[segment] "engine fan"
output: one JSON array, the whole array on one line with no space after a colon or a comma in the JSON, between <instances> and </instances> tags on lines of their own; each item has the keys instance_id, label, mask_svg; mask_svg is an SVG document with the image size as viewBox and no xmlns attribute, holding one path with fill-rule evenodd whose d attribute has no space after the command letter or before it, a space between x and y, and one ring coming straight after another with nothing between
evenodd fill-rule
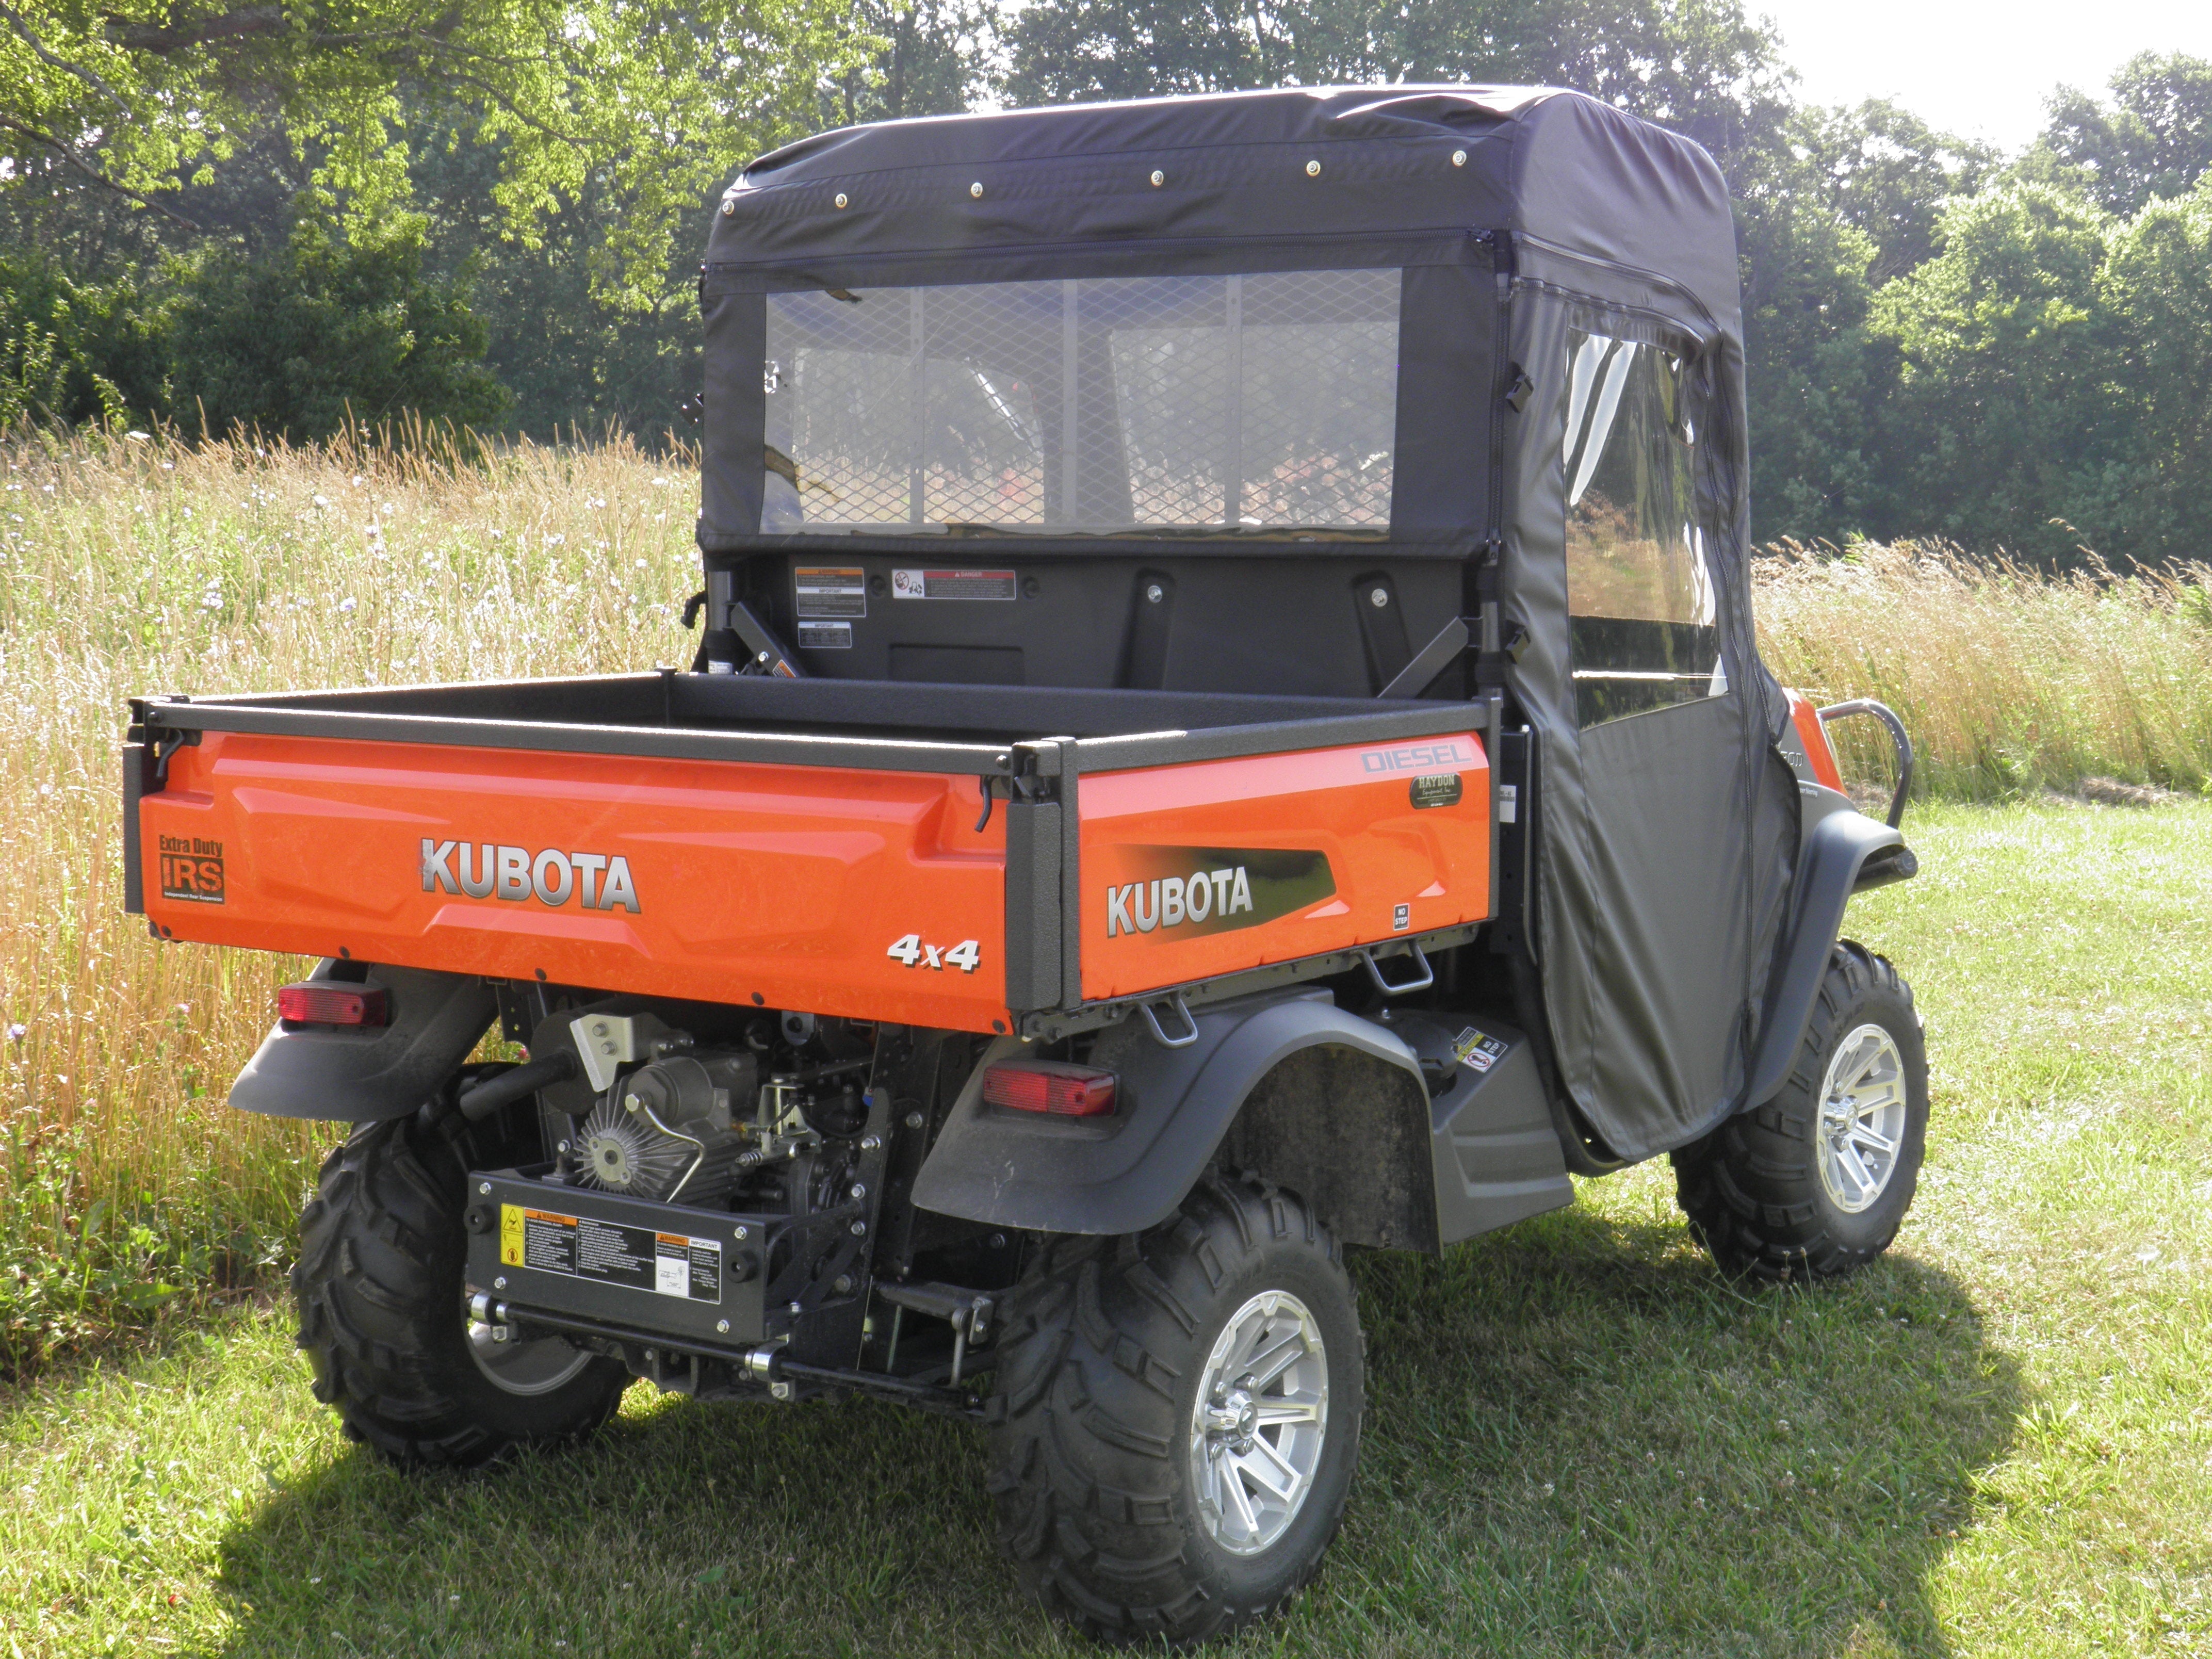
<instances>
[{"instance_id":1,"label":"engine fan","mask_svg":"<svg viewBox=\"0 0 2212 1659\"><path fill-rule=\"evenodd\" d=\"M574 1177L580 1184L645 1199L705 1202L727 1195L746 1141L732 1126L732 1094L743 1099L756 1065L750 1055L720 1058L673 1057L658 1060L622 1076L596 1103L572 1138Z\"/></svg>"}]
</instances>

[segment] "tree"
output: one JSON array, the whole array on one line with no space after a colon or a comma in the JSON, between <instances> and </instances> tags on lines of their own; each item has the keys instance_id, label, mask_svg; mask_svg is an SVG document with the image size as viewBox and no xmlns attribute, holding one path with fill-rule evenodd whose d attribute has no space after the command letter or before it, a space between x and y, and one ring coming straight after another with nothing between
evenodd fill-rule
<instances>
[{"instance_id":1,"label":"tree","mask_svg":"<svg viewBox=\"0 0 2212 1659\"><path fill-rule=\"evenodd\" d=\"M854 61L826 88L823 101L825 123L838 125L957 112L967 108L985 88L999 16L992 0L857 0L848 25L859 39L880 43L866 61Z\"/></svg>"},{"instance_id":2,"label":"tree","mask_svg":"<svg viewBox=\"0 0 2212 1659\"><path fill-rule=\"evenodd\" d=\"M41 423L112 422L149 418L166 404L167 359L164 316L128 282L79 283L39 254L0 255L0 430L27 421Z\"/></svg>"},{"instance_id":3,"label":"tree","mask_svg":"<svg viewBox=\"0 0 2212 1659\"><path fill-rule=\"evenodd\" d=\"M2008 184L1949 204L1941 217L1942 253L1875 295L1871 325L1899 353L1899 387L1888 410L1886 444L1918 532L2064 561L2083 540L2115 552L2106 533L2124 531L2111 516L2112 503L2143 482L2151 469L2139 459L2134 408L2113 387L2119 345L2099 294L2110 223L2089 203L2042 185Z\"/></svg>"},{"instance_id":4,"label":"tree","mask_svg":"<svg viewBox=\"0 0 2212 1659\"><path fill-rule=\"evenodd\" d=\"M2048 127L2026 163L2030 175L2072 183L2115 216L2131 217L2153 198L2180 198L2212 166L2212 62L2180 54L2144 54L2134 58L2113 76L2110 106L2072 88L2061 88L2051 101Z\"/></svg>"},{"instance_id":5,"label":"tree","mask_svg":"<svg viewBox=\"0 0 2212 1659\"><path fill-rule=\"evenodd\" d=\"M1944 203L1954 197L1973 194L1993 173L2001 157L1995 149L1942 131L1892 102L1875 99L1850 108L1802 111L1791 133L1810 170L1796 188L1823 198L1840 219L1869 237L1875 252L1866 276L1876 287L1915 268L1937 253L1937 224Z\"/></svg>"},{"instance_id":6,"label":"tree","mask_svg":"<svg viewBox=\"0 0 2212 1659\"><path fill-rule=\"evenodd\" d=\"M1266 86L1425 82L1571 85L1697 137L1728 167L1737 156L1778 129L1787 106L1774 38L1747 18L1739 0L1404 0L1380 8L1363 0L1045 0L1018 13L1006 34L1007 65L999 87L1009 103L1024 105Z\"/></svg>"},{"instance_id":7,"label":"tree","mask_svg":"<svg viewBox=\"0 0 2212 1659\"><path fill-rule=\"evenodd\" d=\"M497 419L511 398L482 363L487 334L460 285L423 279L423 221L408 215L378 233L360 227L345 240L309 223L277 257L257 258L225 249L211 249L183 276L172 322L172 418L220 434L237 424L258 425L296 437L325 438L350 421L374 424L405 414L476 426Z\"/></svg>"},{"instance_id":8,"label":"tree","mask_svg":"<svg viewBox=\"0 0 2212 1659\"><path fill-rule=\"evenodd\" d=\"M274 125L301 161L303 209L363 224L386 218L411 200L405 128L411 112L445 116L499 157L494 198L509 234L529 242L546 217L593 181L621 198L625 210L593 262L594 284L649 305L661 292L675 222L738 161L811 120L817 85L865 49L831 0L693 0L686 9L606 0L240 0L186 15L167 0L0 0L0 126L22 156L42 153L88 180L191 227L174 201Z\"/></svg>"},{"instance_id":9,"label":"tree","mask_svg":"<svg viewBox=\"0 0 2212 1659\"><path fill-rule=\"evenodd\" d=\"M2177 200L2154 200L2113 236L2100 283L2100 298L2124 352L2125 373L2118 378L2114 396L2131 411L2131 458L2154 475L2147 489L2135 468L2102 511L2137 556L2203 558L2212 548L2212 401L2205 394L2212 384L2212 172L2206 172L2189 194Z\"/></svg>"}]
</instances>

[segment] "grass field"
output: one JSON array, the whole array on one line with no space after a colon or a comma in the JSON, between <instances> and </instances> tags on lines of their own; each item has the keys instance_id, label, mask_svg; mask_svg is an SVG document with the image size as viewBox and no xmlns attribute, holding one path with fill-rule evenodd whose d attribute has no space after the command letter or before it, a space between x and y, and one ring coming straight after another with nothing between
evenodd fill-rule
<instances>
[{"instance_id":1,"label":"grass field","mask_svg":"<svg viewBox=\"0 0 2212 1659\"><path fill-rule=\"evenodd\" d=\"M234 443L187 447L90 434L0 440L0 690L12 719L0 756L0 1378L31 1374L54 1358L192 1321L269 1279L286 1255L317 1132L228 1114L222 1093L266 1025L274 989L299 965L269 955L156 945L120 908L118 749L130 695L605 672L686 659L694 644L676 617L699 577L690 532L696 485L684 457L657 459L620 443L562 451L524 447L465 458L417 441L398 450L355 440L304 452ZM1757 571L1765 653L1784 679L1823 696L1876 694L1903 710L1922 748L1923 780L1949 797L2031 796L2096 772L2197 791L2212 774L2212 594L2205 567L2116 580L2093 574L2059 582L1914 550L1863 547L1842 558L1783 549ZM1849 762L1878 773L1885 743L1870 722L1848 723Z\"/></svg>"},{"instance_id":2,"label":"grass field","mask_svg":"<svg viewBox=\"0 0 2212 1659\"><path fill-rule=\"evenodd\" d=\"M1373 1370L1364 1457L1344 1534L1289 1619L1231 1650L1255 1654L1984 1656L2212 1655L2212 1091L2204 1064L2212 967L2212 809L1951 805L1909 819L1923 876L1856 902L1850 931L1890 953L1918 988L1935 1070L1929 1161L1917 1206L1889 1258L1839 1287L1745 1295L1717 1279L1680 1227L1663 1168L1587 1187L1583 1205L1426 1260L1365 1258L1358 1274ZM705 1407L635 1389L611 1432L589 1449L471 1478L403 1478L376 1465L312 1401L282 1312L249 1304L140 1355L55 1370L1 1403L0 1646L11 1654L434 1655L1005 1654L1082 1651L1017 1600L991 1549L980 1445L967 1430L868 1404Z\"/></svg>"}]
</instances>

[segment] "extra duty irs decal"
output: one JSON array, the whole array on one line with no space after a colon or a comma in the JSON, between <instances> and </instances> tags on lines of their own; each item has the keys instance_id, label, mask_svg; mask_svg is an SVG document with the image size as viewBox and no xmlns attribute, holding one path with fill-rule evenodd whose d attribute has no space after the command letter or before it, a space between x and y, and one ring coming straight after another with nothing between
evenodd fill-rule
<instances>
[{"instance_id":1,"label":"extra duty irs decal","mask_svg":"<svg viewBox=\"0 0 2212 1659\"><path fill-rule=\"evenodd\" d=\"M573 900L583 909L639 911L641 908L630 869L624 856L550 848L535 852L519 847L423 839L421 843L421 890L520 902L533 898L551 908L562 908Z\"/></svg>"},{"instance_id":2,"label":"extra duty irs decal","mask_svg":"<svg viewBox=\"0 0 2212 1659\"><path fill-rule=\"evenodd\" d=\"M221 905L227 901L222 842L216 841L163 835L159 837L160 886L164 898Z\"/></svg>"},{"instance_id":3,"label":"extra duty irs decal","mask_svg":"<svg viewBox=\"0 0 2212 1659\"><path fill-rule=\"evenodd\" d=\"M1124 873L1139 879L1109 882L1104 895L1106 936L1173 931L1178 937L1194 937L1260 925L1323 902L1337 891L1327 856L1316 851L1132 846L1113 849Z\"/></svg>"}]
</instances>

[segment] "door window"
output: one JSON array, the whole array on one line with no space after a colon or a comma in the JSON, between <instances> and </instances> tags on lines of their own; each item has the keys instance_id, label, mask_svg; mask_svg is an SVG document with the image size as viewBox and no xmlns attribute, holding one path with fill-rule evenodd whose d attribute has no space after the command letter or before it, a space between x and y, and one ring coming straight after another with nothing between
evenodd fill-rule
<instances>
[{"instance_id":1,"label":"door window","mask_svg":"<svg viewBox=\"0 0 2212 1659\"><path fill-rule=\"evenodd\" d=\"M1696 698L1726 694L1719 654L1716 602L1694 487L1697 430L1688 359L1647 343L1573 331L1568 339L1566 422L1562 451L1566 504L1565 552L1572 662L1578 721L1584 726Z\"/></svg>"}]
</instances>

